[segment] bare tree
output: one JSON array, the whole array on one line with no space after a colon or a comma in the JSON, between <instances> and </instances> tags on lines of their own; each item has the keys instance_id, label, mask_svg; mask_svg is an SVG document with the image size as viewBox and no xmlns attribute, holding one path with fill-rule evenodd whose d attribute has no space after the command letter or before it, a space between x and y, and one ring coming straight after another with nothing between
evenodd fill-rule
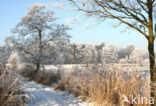
<instances>
[{"instance_id":1,"label":"bare tree","mask_svg":"<svg viewBox=\"0 0 156 106\"><path fill-rule=\"evenodd\" d=\"M58 44L68 42L70 37L66 31L70 29L64 25L60 25L56 24L56 18L53 12L54 11L49 10L44 4L36 4L31 6L30 5L29 11L27 14L22 17L20 21L17 25L12 31L13 33L17 35L17 38L16 36L7 38L7 42L9 42L17 49L24 52L24 53L32 59L32 61L36 67L36 71L38 71L40 67L43 55L43 52L46 48L46 46L50 41Z\"/></svg>"},{"instance_id":2,"label":"bare tree","mask_svg":"<svg viewBox=\"0 0 156 106\"><path fill-rule=\"evenodd\" d=\"M133 29L134 29L140 33L147 39L148 43L148 48L150 64L150 69L152 85L151 85L154 91L155 92L156 92L156 83L156 71L154 71L155 62L154 47L155 34L156 27L154 30L154 8L156 4L156 1L154 0L68 0L71 4L71 5L75 7L76 10L83 11L87 17L93 16L94 17L98 18L98 20L103 21L106 19L114 19L120 22L121 23L125 24L129 27ZM156 93L152 93L151 94L152 97L156 97Z\"/></svg>"}]
</instances>

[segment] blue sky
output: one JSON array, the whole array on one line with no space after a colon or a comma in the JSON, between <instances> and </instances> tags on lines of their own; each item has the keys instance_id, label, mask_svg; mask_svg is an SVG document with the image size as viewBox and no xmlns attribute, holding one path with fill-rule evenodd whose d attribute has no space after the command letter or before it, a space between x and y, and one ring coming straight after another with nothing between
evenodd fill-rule
<instances>
[{"instance_id":1,"label":"blue sky","mask_svg":"<svg viewBox=\"0 0 156 106\"><path fill-rule=\"evenodd\" d=\"M92 23L89 19L86 21L81 23L79 26L74 24L68 25L73 29L69 32L72 37L71 42L89 43L93 43L97 44L103 42L107 44L112 43L117 45L121 47L124 47L128 45L135 45L136 47L147 48L147 42L145 38L139 33L133 30L129 33L127 31L122 33L121 34L122 29L124 26L118 28L114 28L111 23L115 21L113 20L114 21L107 20L102 23L91 27L92 28L87 29L86 26L87 23ZM10 30L15 27L15 26L19 21L20 17L24 15L28 10L27 7L33 4L38 3L40 3L51 4L49 3L54 1L52 0L1 0L0 3L0 14L1 12L0 21L0 45L3 45L5 37L11 35ZM66 19L74 17L79 13L74 13L61 11L55 8L52 8L49 4L49 8L53 10L60 19L59 20L60 22L64 22Z\"/></svg>"}]
</instances>

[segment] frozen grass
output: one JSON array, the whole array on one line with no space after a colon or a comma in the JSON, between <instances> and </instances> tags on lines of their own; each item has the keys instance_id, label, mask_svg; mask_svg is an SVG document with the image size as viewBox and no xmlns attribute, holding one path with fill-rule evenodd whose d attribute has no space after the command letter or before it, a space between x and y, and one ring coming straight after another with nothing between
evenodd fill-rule
<instances>
[{"instance_id":1,"label":"frozen grass","mask_svg":"<svg viewBox=\"0 0 156 106\"><path fill-rule=\"evenodd\" d=\"M42 84L45 85L51 85L57 82L61 79L61 75L60 70L54 71L53 70L47 71L47 70L43 68L37 72L36 72L34 67L31 65L25 65L20 69L18 70L20 70L19 73L23 76L29 78L29 79Z\"/></svg>"},{"instance_id":2,"label":"frozen grass","mask_svg":"<svg viewBox=\"0 0 156 106\"><path fill-rule=\"evenodd\" d=\"M150 90L149 85L149 79L148 75L147 77L138 76L138 73L136 73L132 71L129 74L128 72L121 69L120 70L113 66L107 65L101 66L94 65L87 67L84 69L75 68L69 75L63 78L55 89L58 90L58 89L61 90L67 91L74 94L75 96L79 96L82 99L84 99L88 101L92 101L100 104L111 105L115 105L120 106L124 104L122 102L123 98L123 94L126 95L131 101L130 95L132 95L132 94L137 97L138 95L146 97L150 98L149 97L150 95L149 94ZM146 103L145 106L147 106Z\"/></svg>"},{"instance_id":3,"label":"frozen grass","mask_svg":"<svg viewBox=\"0 0 156 106\"><path fill-rule=\"evenodd\" d=\"M12 74L14 73L9 72L5 73L7 72L2 72L0 76L0 106L20 106L24 105L24 98L22 92L22 87L21 89L20 81L17 77Z\"/></svg>"},{"instance_id":4,"label":"frozen grass","mask_svg":"<svg viewBox=\"0 0 156 106\"><path fill-rule=\"evenodd\" d=\"M34 77L33 80L44 85L50 85L58 82L59 79L60 81L61 76L59 72L59 70L57 73L52 71L47 72L46 70L41 70L43 71L39 71Z\"/></svg>"}]
</instances>

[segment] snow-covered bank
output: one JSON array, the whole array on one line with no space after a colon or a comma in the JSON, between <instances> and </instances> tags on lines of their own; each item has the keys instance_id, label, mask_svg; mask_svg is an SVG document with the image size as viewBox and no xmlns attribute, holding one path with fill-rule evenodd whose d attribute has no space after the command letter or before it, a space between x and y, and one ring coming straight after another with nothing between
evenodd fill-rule
<instances>
[{"instance_id":1,"label":"snow-covered bank","mask_svg":"<svg viewBox=\"0 0 156 106\"><path fill-rule=\"evenodd\" d=\"M80 100L79 100L73 96L65 92L57 91L47 86L44 86L31 81L32 82L26 81L24 83L25 88L24 89L24 93L28 95L29 95L29 100L27 102L28 106L88 106L88 104ZM91 106L90 104L89 106Z\"/></svg>"}]
</instances>

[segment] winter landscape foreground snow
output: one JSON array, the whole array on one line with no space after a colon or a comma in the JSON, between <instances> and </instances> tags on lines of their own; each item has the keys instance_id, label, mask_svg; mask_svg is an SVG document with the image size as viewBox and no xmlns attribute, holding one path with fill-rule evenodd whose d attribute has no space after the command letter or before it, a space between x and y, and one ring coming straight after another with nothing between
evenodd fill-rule
<instances>
[{"instance_id":1,"label":"winter landscape foreground snow","mask_svg":"<svg viewBox=\"0 0 156 106\"><path fill-rule=\"evenodd\" d=\"M86 103L83 101L76 98L72 95L68 93L54 90L53 88L47 86L41 85L35 82L31 81L25 81L23 82L24 86L24 93L27 94L29 98L28 97L27 105L30 106L91 106L91 104Z\"/></svg>"}]
</instances>

